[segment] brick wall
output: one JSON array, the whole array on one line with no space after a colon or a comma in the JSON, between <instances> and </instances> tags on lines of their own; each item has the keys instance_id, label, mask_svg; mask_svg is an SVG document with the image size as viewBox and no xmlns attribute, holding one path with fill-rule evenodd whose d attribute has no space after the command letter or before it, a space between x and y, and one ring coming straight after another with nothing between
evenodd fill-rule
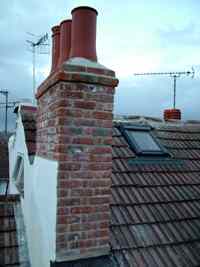
<instances>
[{"instance_id":1,"label":"brick wall","mask_svg":"<svg viewBox=\"0 0 200 267\"><path fill-rule=\"evenodd\" d=\"M104 69L94 69L76 66L65 65L65 71L58 72L52 76L39 87L37 95L38 101L37 142L37 155L43 157L59 161L57 196L57 217L56 240L56 256L58 260L67 260L95 256L104 255L109 253L109 224L110 212L109 207L111 195L110 189L111 181L112 159L112 119L114 88L118 82L114 77L114 72Z\"/></svg>"}]
</instances>

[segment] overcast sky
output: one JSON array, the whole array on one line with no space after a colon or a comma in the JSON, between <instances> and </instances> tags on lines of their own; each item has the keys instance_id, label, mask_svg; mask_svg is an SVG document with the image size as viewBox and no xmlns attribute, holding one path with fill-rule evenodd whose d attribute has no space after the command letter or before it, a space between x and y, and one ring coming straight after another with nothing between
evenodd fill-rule
<instances>
[{"instance_id":1,"label":"overcast sky","mask_svg":"<svg viewBox=\"0 0 200 267\"><path fill-rule=\"evenodd\" d=\"M130 0L123 1L111 0L104 1L100 0L73 0L58 0L54 1L44 0L1 0L0 17L0 90L5 89L9 90L9 100L15 100L32 97L32 57L25 40L34 38L26 32L29 32L39 36L47 32L51 37L51 27L70 17L72 8L81 5L88 5L97 9L99 13L97 23L97 53L99 62L115 71L120 81L115 98L115 114L143 115L161 117L164 109L172 107L173 93L173 82L170 77L152 76L148 77L144 76L137 77L132 74L138 72L181 71L189 71L193 65L197 73L195 78L181 77L177 83L177 108L182 109L183 119L200 119L200 93L199 89L200 79L200 23L199 16L200 0L142 0L138 1ZM37 76L37 87L48 74L51 66L51 54L38 54L36 58ZM0 109L0 119L3 123L3 109ZM4 97L0 94L0 102L4 101ZM10 124L14 122L10 119Z\"/></svg>"}]
</instances>

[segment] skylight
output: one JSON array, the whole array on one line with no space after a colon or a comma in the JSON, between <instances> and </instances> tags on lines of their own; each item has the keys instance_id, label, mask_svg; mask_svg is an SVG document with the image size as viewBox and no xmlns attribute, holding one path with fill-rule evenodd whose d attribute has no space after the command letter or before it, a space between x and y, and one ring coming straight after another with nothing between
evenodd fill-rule
<instances>
[{"instance_id":1,"label":"skylight","mask_svg":"<svg viewBox=\"0 0 200 267\"><path fill-rule=\"evenodd\" d=\"M128 142L130 146L137 154L144 155L166 155L167 153L166 151L154 136L151 131L150 127L145 127L123 126L122 129L124 135Z\"/></svg>"},{"instance_id":2,"label":"skylight","mask_svg":"<svg viewBox=\"0 0 200 267\"><path fill-rule=\"evenodd\" d=\"M130 137L131 138L133 142L135 142L138 147L141 151L161 151L161 149L153 139L149 132L145 131L140 131L128 130L127 132Z\"/></svg>"}]
</instances>

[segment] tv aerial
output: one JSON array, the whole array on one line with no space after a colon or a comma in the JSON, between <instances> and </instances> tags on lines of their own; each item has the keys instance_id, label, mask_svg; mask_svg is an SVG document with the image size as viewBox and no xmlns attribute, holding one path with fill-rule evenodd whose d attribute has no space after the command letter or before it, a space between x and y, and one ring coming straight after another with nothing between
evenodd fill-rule
<instances>
[{"instance_id":1,"label":"tv aerial","mask_svg":"<svg viewBox=\"0 0 200 267\"><path fill-rule=\"evenodd\" d=\"M29 46L29 50L32 54L32 66L33 84L33 100L35 96L36 78L36 70L35 72L36 66L36 53L39 54L49 54L49 48L48 50L49 44L48 33L43 34L45 35L39 36L38 36L32 33L28 32L26 33L32 37L31 41L30 39L26 40Z\"/></svg>"},{"instance_id":2,"label":"tv aerial","mask_svg":"<svg viewBox=\"0 0 200 267\"><path fill-rule=\"evenodd\" d=\"M177 79L181 77L182 76L191 76L189 77L194 78L195 72L194 68L192 67L190 71L185 71L169 72L153 72L139 73L135 73L133 74L137 76L142 75L153 75L168 76L172 78L173 80L173 107L175 110L176 106L176 93Z\"/></svg>"}]
</instances>

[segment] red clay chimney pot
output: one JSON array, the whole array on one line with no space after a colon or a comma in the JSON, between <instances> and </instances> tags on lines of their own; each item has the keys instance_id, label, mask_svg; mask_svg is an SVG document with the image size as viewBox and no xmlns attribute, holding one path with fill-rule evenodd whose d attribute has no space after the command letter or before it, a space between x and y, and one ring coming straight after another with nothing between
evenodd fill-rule
<instances>
[{"instance_id":1,"label":"red clay chimney pot","mask_svg":"<svg viewBox=\"0 0 200 267\"><path fill-rule=\"evenodd\" d=\"M164 110L164 119L165 121L170 120L181 120L181 111L178 109L168 109Z\"/></svg>"},{"instance_id":2,"label":"red clay chimney pot","mask_svg":"<svg viewBox=\"0 0 200 267\"><path fill-rule=\"evenodd\" d=\"M82 57L93 61L97 61L96 46L96 18L98 14L98 12L93 8L85 6L81 6L72 10L72 32L71 39L72 37L71 43L70 58L73 57Z\"/></svg>"},{"instance_id":3,"label":"red clay chimney pot","mask_svg":"<svg viewBox=\"0 0 200 267\"><path fill-rule=\"evenodd\" d=\"M60 53L60 26L55 25L57 26L52 27L52 62L51 73L55 71L56 70L58 66L58 62Z\"/></svg>"},{"instance_id":4,"label":"red clay chimney pot","mask_svg":"<svg viewBox=\"0 0 200 267\"><path fill-rule=\"evenodd\" d=\"M65 20L60 23L60 53L59 62L58 61L59 68L63 63L63 62L69 59L69 55L71 46L71 26L72 20Z\"/></svg>"}]
</instances>

